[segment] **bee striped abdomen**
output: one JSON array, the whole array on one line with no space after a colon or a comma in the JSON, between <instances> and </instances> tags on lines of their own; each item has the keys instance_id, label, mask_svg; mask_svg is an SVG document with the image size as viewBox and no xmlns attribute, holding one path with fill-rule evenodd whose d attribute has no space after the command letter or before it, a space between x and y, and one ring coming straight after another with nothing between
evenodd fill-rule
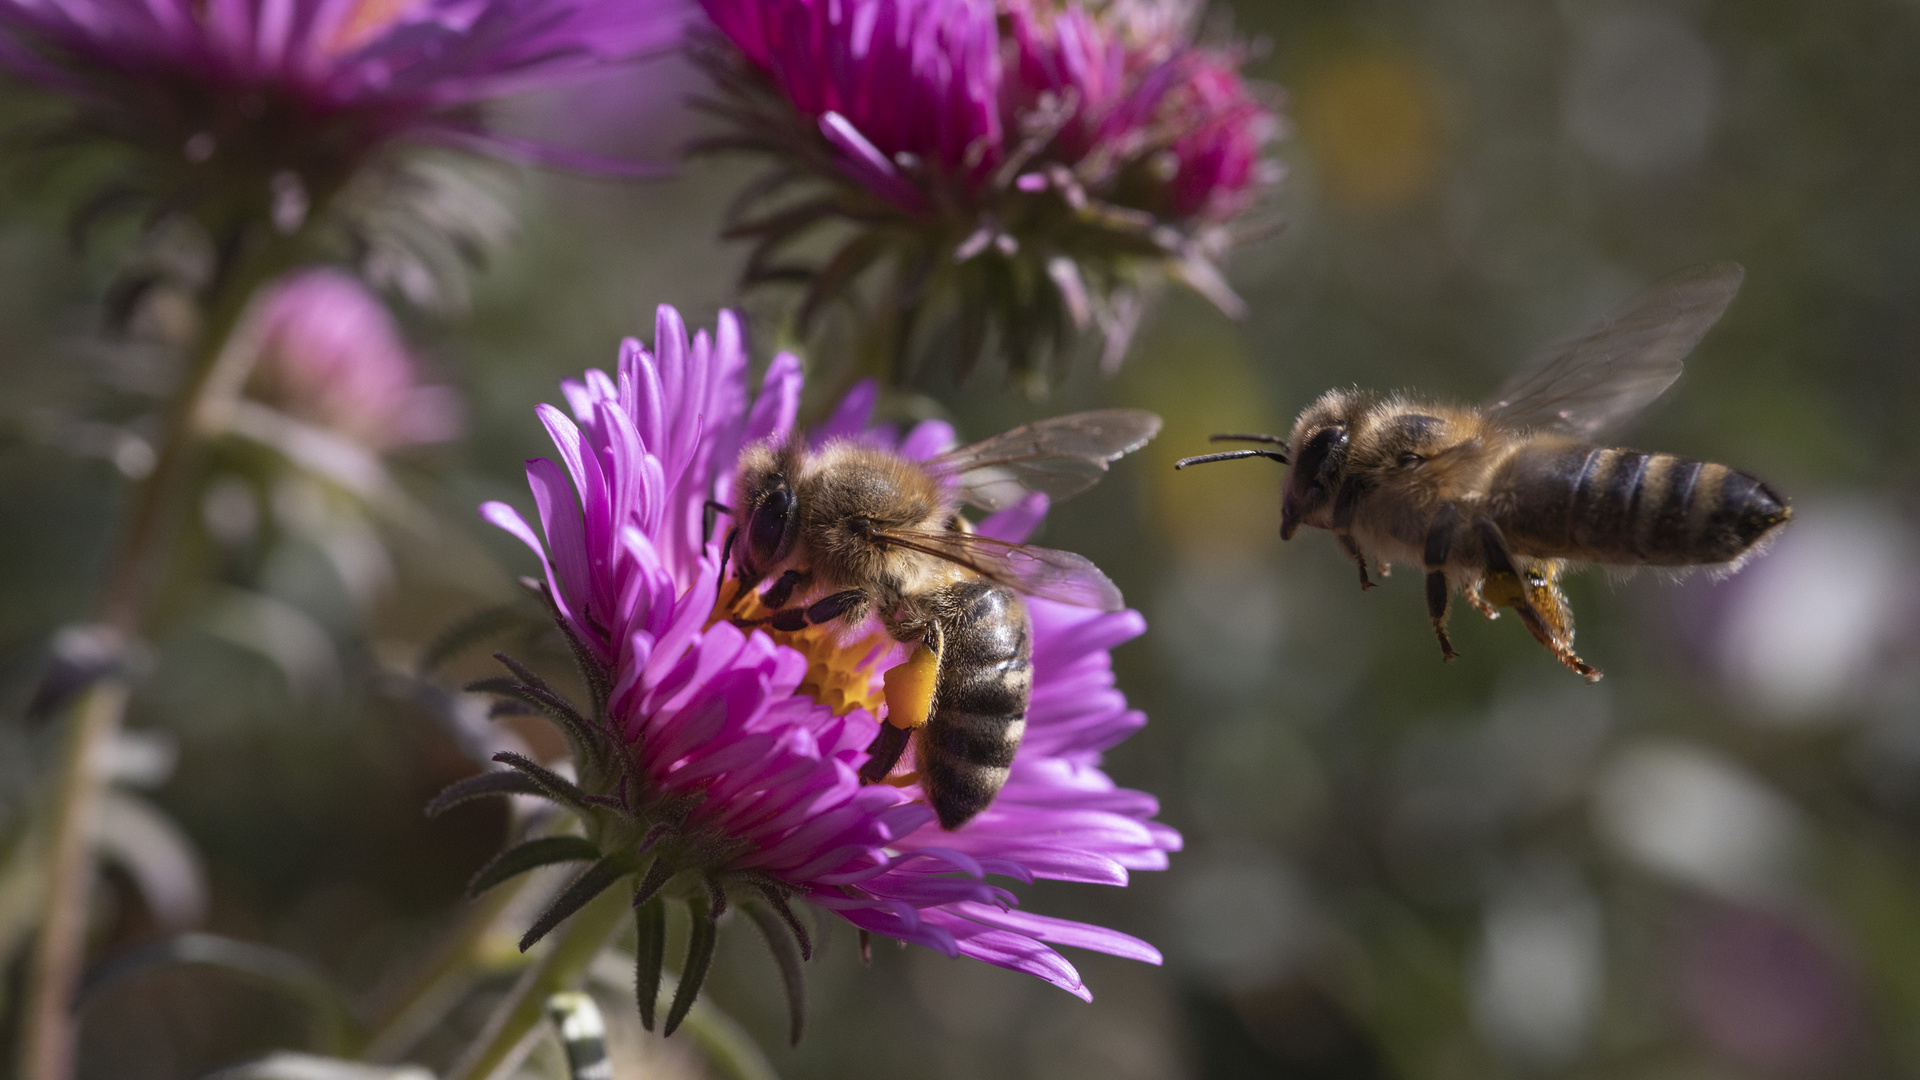
<instances>
[{"instance_id":1,"label":"bee striped abdomen","mask_svg":"<svg viewBox=\"0 0 1920 1080\"><path fill-rule=\"evenodd\" d=\"M918 764L922 785L944 828L954 829L986 808L1005 782L1022 737L1032 681L1030 626L1024 604L1012 590L988 582L971 580L954 585L948 596L958 615L944 620L940 675L933 712L918 736Z\"/></svg>"},{"instance_id":2,"label":"bee striped abdomen","mask_svg":"<svg viewBox=\"0 0 1920 1080\"><path fill-rule=\"evenodd\" d=\"M1613 564L1671 566L1724 563L1738 558L1760 538L1791 515L1783 499L1755 477L1722 465L1673 455L1572 443L1535 443L1513 454L1495 479L1489 503L1510 543L1522 554L1538 557L1581 559Z\"/></svg>"}]
</instances>

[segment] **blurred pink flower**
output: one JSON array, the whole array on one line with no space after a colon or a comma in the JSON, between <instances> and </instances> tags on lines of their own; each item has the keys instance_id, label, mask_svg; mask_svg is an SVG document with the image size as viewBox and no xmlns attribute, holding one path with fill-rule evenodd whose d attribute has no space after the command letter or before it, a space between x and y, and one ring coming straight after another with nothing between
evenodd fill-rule
<instances>
[{"instance_id":1,"label":"blurred pink flower","mask_svg":"<svg viewBox=\"0 0 1920 1080\"><path fill-rule=\"evenodd\" d=\"M1772 1075L1839 1074L1863 1034L1864 1002L1852 973L1799 921L1778 913L1720 905L1703 915L1684 933L1677 954L1681 1005L1700 1037L1716 1051L1740 1065Z\"/></svg>"},{"instance_id":2,"label":"blurred pink flower","mask_svg":"<svg viewBox=\"0 0 1920 1080\"><path fill-rule=\"evenodd\" d=\"M490 133L481 127L471 106L493 97L551 84L673 46L683 31L691 0L0 0L0 69L64 95L77 108L73 133L136 147L147 156L109 190L203 211L211 205L224 219L272 219L285 231L340 188L370 150L397 138L457 144L505 155L583 165L610 164Z\"/></svg>"},{"instance_id":3,"label":"blurred pink flower","mask_svg":"<svg viewBox=\"0 0 1920 1080\"><path fill-rule=\"evenodd\" d=\"M417 366L389 309L353 276L334 269L314 269L293 274L273 284L258 301L251 328L260 351L253 376L252 392L291 416L351 438L376 450L457 438L463 427L464 403L453 387L419 384Z\"/></svg>"},{"instance_id":4,"label":"blurred pink flower","mask_svg":"<svg viewBox=\"0 0 1920 1080\"><path fill-rule=\"evenodd\" d=\"M705 145L767 153L779 159L765 181L743 199L729 234L756 241L746 281L807 281L799 319L803 332L826 302L854 291L868 268L891 261L897 295L877 308L904 312L907 332L920 308L957 311L949 326L929 332L966 372L993 332L1017 375L1035 372L1082 331L1095 328L1105 340L1103 366L1117 364L1139 319L1143 279L1173 276L1236 316L1243 308L1214 265L1236 240L1232 226L1282 175L1266 151L1281 129L1274 98L1240 78L1241 50L1195 45L1190 7L1174 0L1004 0L700 0L729 45L708 58L725 97L713 107L734 129ZM775 256L835 221L855 231L840 249L815 266L780 262ZM818 197L794 196L797 180L825 185ZM891 329L895 354L909 347L908 334Z\"/></svg>"}]
</instances>

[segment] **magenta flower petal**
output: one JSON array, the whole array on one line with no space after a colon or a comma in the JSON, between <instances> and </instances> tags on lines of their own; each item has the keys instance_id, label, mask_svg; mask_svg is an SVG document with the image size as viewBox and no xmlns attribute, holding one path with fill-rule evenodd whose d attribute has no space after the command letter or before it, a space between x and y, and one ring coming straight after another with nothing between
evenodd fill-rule
<instances>
[{"instance_id":1,"label":"magenta flower petal","mask_svg":"<svg viewBox=\"0 0 1920 1080\"><path fill-rule=\"evenodd\" d=\"M588 653L605 663L607 718L642 780L630 804L637 819L671 821L674 834L701 838L680 847L662 840L656 855L718 883L771 882L867 931L1025 971L1085 998L1090 994L1054 943L1158 963L1152 947L1112 930L1020 912L1018 896L998 883L1042 878L1124 885L1131 871L1163 867L1179 835L1151 819L1159 807L1151 796L1118 788L1099 768L1099 753L1144 722L1114 687L1108 650L1145 630L1136 612L1106 614L1032 600L1034 690L1025 740L996 803L956 831L943 831L914 786L862 785L857 773L879 721L858 701L837 710L816 699L814 657L717 619L719 543L699 531L704 503L713 492L725 500L736 454L748 443L787 437L801 389L798 362L784 353L773 361L755 400L747 400L744 343L730 315L715 334L689 334L676 313L662 308L652 349L630 341L622 349L617 379L596 371L563 387L574 419L548 407L540 411L565 466L539 459L528 470L545 544L518 514L496 502L482 515L534 547L547 571L561 616ZM949 425L924 422L898 443L871 424L875 386L858 385L810 438L857 438L892 445L915 459L937 453L954 442ZM1044 517L1045 499L1026 500L982 523L992 536L1023 537Z\"/></svg>"}]
</instances>

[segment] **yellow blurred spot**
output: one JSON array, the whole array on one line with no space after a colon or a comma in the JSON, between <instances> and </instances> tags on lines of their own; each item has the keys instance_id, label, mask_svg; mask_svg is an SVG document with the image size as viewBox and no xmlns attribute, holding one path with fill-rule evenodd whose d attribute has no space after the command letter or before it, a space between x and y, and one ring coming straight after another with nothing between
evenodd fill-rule
<instances>
[{"instance_id":1,"label":"yellow blurred spot","mask_svg":"<svg viewBox=\"0 0 1920 1080\"><path fill-rule=\"evenodd\" d=\"M358 0L351 7L328 42L326 51L330 54L344 53L362 46L389 28L421 0Z\"/></svg>"},{"instance_id":2,"label":"yellow blurred spot","mask_svg":"<svg viewBox=\"0 0 1920 1080\"><path fill-rule=\"evenodd\" d=\"M1140 453L1145 460L1152 520L1182 552L1203 558L1246 553L1272 546L1277 538L1279 491L1284 469L1277 463L1258 459L1196 466L1176 472L1172 464L1181 458L1247 445L1210 444L1206 439L1215 432L1258 432L1285 435L1291 423L1274 412L1261 389L1241 341L1231 329L1202 322L1167 322L1142 345L1141 352L1122 373L1120 391L1127 403L1159 412L1166 423L1161 434Z\"/></svg>"},{"instance_id":3,"label":"yellow blurred spot","mask_svg":"<svg viewBox=\"0 0 1920 1080\"><path fill-rule=\"evenodd\" d=\"M764 626L756 628L768 634L775 642L795 649L806 657L810 666L798 690L831 709L835 715L844 715L857 708L879 717L883 694L883 671L898 652L895 642L883 632L877 631L847 643L842 641L836 627L816 626L793 632L776 631ZM723 584L710 625L731 617L764 618L771 613L759 603L758 597L740 598L738 579Z\"/></svg>"},{"instance_id":4,"label":"yellow blurred spot","mask_svg":"<svg viewBox=\"0 0 1920 1080\"><path fill-rule=\"evenodd\" d=\"M1394 51L1366 50L1346 54L1302 75L1294 84L1295 115L1301 142L1330 200L1345 209L1366 216L1384 215L1405 207L1425 196L1441 177L1444 153L1444 111L1439 87L1414 57Z\"/></svg>"}]
</instances>

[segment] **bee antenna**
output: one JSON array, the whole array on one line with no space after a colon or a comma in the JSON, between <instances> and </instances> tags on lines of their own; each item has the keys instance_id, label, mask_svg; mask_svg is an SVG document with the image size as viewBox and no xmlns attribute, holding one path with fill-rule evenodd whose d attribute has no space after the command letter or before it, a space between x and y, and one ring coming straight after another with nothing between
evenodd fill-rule
<instances>
[{"instance_id":1,"label":"bee antenna","mask_svg":"<svg viewBox=\"0 0 1920 1080\"><path fill-rule=\"evenodd\" d=\"M1287 439L1270 434L1248 433L1219 433L1210 436L1210 442L1236 441L1255 442L1283 446L1287 446Z\"/></svg>"},{"instance_id":2,"label":"bee antenna","mask_svg":"<svg viewBox=\"0 0 1920 1080\"><path fill-rule=\"evenodd\" d=\"M1198 464L1258 457L1267 458L1286 465L1289 459L1283 454L1275 451L1247 449L1190 457L1177 461L1174 466L1176 470Z\"/></svg>"}]
</instances>

